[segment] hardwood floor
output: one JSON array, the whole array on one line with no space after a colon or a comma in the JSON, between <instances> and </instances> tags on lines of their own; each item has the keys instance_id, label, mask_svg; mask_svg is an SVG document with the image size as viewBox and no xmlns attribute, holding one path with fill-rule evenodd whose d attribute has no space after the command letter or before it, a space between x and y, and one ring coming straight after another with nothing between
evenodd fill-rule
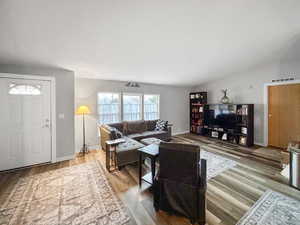
<instances>
[{"instance_id":1,"label":"hardwood floor","mask_svg":"<svg viewBox=\"0 0 300 225\"><path fill-rule=\"evenodd\" d=\"M281 169L278 166L278 153L274 152L270 154L267 149L253 148L255 149L246 149L239 151L239 149L233 150L229 148L225 151L219 147L212 144L211 140L201 138L197 136L188 134L174 137L175 142L177 140L201 145L207 151L218 154L236 161L238 165L228 170L209 180L207 194L207 223L211 225L228 225L235 224L251 207L268 188L285 194L300 200L300 192L288 186L286 181L280 174ZM127 166L120 171L112 173L106 173L115 191L125 204L131 213L131 224L152 225L182 225L189 224L188 220L184 218L162 212L156 213L152 205L152 195L148 190L145 183L140 190L138 183L138 169L136 165ZM27 176L47 171L79 164L92 160L99 160L104 167L105 165L105 155L103 151L95 150L82 157L78 157L73 160L61 162L54 164L40 166L8 173L2 173L0 176L0 203L7 197L7 193L20 177Z\"/></svg>"}]
</instances>

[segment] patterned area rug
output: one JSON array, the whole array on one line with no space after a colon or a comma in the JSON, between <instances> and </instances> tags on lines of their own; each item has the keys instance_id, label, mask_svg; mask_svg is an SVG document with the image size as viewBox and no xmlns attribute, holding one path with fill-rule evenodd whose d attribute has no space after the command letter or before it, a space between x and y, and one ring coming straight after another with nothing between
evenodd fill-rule
<instances>
[{"instance_id":1,"label":"patterned area rug","mask_svg":"<svg viewBox=\"0 0 300 225\"><path fill-rule=\"evenodd\" d=\"M237 165L238 164L234 161L213 153L203 150L207 145L207 143L202 143L200 144L185 138L179 137L172 137L172 141L170 142L177 143L195 144L199 145L201 150L200 154L200 158L202 159L206 159L207 161L207 180L208 180L218 175L226 170L231 168Z\"/></svg>"},{"instance_id":2,"label":"patterned area rug","mask_svg":"<svg viewBox=\"0 0 300 225\"><path fill-rule=\"evenodd\" d=\"M258 200L255 204L241 219L237 224L238 225L300 225L300 201L298 201L282 194L269 190Z\"/></svg>"},{"instance_id":3,"label":"patterned area rug","mask_svg":"<svg viewBox=\"0 0 300 225\"><path fill-rule=\"evenodd\" d=\"M202 150L201 150L200 154L200 158L202 159L206 159L207 161L207 180L208 180L216 176L224 171L233 167L236 166L237 163L234 161L212 153Z\"/></svg>"},{"instance_id":4,"label":"patterned area rug","mask_svg":"<svg viewBox=\"0 0 300 225\"><path fill-rule=\"evenodd\" d=\"M6 225L88 225L121 225L126 224L130 219L126 209L113 190L99 161L92 161L87 163L75 166L55 170L19 179L18 183L14 187L8 194L7 200L1 203L0 214L0 224Z\"/></svg>"}]
</instances>

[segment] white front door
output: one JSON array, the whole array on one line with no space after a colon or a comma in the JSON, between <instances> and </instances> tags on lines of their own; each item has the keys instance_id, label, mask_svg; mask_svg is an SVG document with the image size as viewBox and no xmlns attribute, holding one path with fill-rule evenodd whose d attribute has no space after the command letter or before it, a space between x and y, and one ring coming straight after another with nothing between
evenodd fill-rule
<instances>
[{"instance_id":1,"label":"white front door","mask_svg":"<svg viewBox=\"0 0 300 225\"><path fill-rule=\"evenodd\" d=\"M51 161L51 108L50 81L20 79L0 78L0 171L22 167Z\"/></svg>"}]
</instances>

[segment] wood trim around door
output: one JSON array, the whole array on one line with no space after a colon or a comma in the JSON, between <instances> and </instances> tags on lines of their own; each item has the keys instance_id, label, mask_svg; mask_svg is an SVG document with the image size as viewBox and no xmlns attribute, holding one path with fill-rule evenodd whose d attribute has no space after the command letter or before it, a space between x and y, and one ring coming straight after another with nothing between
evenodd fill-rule
<instances>
[{"instance_id":1,"label":"wood trim around door","mask_svg":"<svg viewBox=\"0 0 300 225\"><path fill-rule=\"evenodd\" d=\"M268 117L269 111L268 106L269 108L269 100L268 87L271 86L285 85L294 84L300 84L300 80L292 80L294 81L279 82L269 83L265 83L264 86L264 146L268 146L268 131L269 121Z\"/></svg>"},{"instance_id":2,"label":"wood trim around door","mask_svg":"<svg viewBox=\"0 0 300 225\"><path fill-rule=\"evenodd\" d=\"M21 79L38 80L46 81L50 81L50 85L51 89L50 91L51 105L51 151L51 162L54 163L57 161L56 154L57 147L56 144L56 82L55 77L47 76L36 75L18 74L4 73L0 73L0 79L3 78Z\"/></svg>"}]
</instances>

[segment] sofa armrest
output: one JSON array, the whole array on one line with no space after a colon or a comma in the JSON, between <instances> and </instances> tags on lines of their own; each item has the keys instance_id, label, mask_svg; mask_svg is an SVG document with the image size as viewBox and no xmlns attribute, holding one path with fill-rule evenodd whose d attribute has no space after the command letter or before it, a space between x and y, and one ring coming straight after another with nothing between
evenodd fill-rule
<instances>
[{"instance_id":1,"label":"sofa armrest","mask_svg":"<svg viewBox=\"0 0 300 225\"><path fill-rule=\"evenodd\" d=\"M101 125L100 127L99 125L100 134L100 138L99 136L100 142L100 144L103 150L106 151L106 142L107 140L111 140L112 139L111 136L111 132L108 128L107 130L105 125Z\"/></svg>"},{"instance_id":2,"label":"sofa armrest","mask_svg":"<svg viewBox=\"0 0 300 225\"><path fill-rule=\"evenodd\" d=\"M168 126L167 128L167 132L170 139L172 135L172 126Z\"/></svg>"}]
</instances>

